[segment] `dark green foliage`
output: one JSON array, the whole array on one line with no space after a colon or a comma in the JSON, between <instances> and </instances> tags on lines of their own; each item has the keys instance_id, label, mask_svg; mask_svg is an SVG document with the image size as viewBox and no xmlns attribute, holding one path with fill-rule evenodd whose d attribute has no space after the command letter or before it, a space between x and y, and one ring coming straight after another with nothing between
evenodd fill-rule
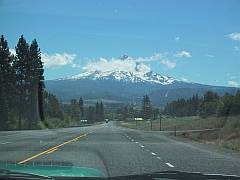
<instances>
[{"instance_id":1,"label":"dark green foliage","mask_svg":"<svg viewBox=\"0 0 240 180\"><path fill-rule=\"evenodd\" d=\"M9 105L12 105L13 103L11 95L11 92L13 92L14 80L14 75L11 64L12 62L12 58L10 54L8 44L7 42L2 35L0 39L0 128L1 130L8 129L9 129L10 121L9 123L10 118L9 114L10 110Z\"/></svg>"},{"instance_id":2,"label":"dark green foliage","mask_svg":"<svg viewBox=\"0 0 240 180\"><path fill-rule=\"evenodd\" d=\"M95 108L96 117L96 121L100 121L100 106L98 102L97 101Z\"/></svg>"},{"instance_id":3,"label":"dark green foliage","mask_svg":"<svg viewBox=\"0 0 240 180\"><path fill-rule=\"evenodd\" d=\"M152 109L150 99L148 95L146 95L143 97L142 106L142 115L145 120L148 119L150 119L152 114Z\"/></svg>"},{"instance_id":4,"label":"dark green foliage","mask_svg":"<svg viewBox=\"0 0 240 180\"><path fill-rule=\"evenodd\" d=\"M81 120L84 116L84 104L82 96L79 100L79 104L80 114L80 118Z\"/></svg>"},{"instance_id":5,"label":"dark green foliage","mask_svg":"<svg viewBox=\"0 0 240 180\"><path fill-rule=\"evenodd\" d=\"M56 96L52 94L45 91L44 94L44 112L46 117L49 118L58 118L62 120L64 119L64 115L62 109L61 110L61 105Z\"/></svg>"},{"instance_id":6,"label":"dark green foliage","mask_svg":"<svg viewBox=\"0 0 240 180\"><path fill-rule=\"evenodd\" d=\"M240 91L239 89L233 98L232 107L230 113L235 115L236 114L240 114Z\"/></svg>"},{"instance_id":7,"label":"dark green foliage","mask_svg":"<svg viewBox=\"0 0 240 180\"><path fill-rule=\"evenodd\" d=\"M101 100L100 106L99 119L101 121L103 121L105 119L104 110L104 106Z\"/></svg>"},{"instance_id":8,"label":"dark green foliage","mask_svg":"<svg viewBox=\"0 0 240 180\"><path fill-rule=\"evenodd\" d=\"M193 96L193 97L186 100L184 99L180 99L176 101L173 101L165 106L164 113L168 115L179 116L194 116L199 115L204 117L213 115L222 116L226 116L240 114L240 91L239 91L234 95L227 93L221 97L219 97L216 93L209 91L207 91L202 98L200 98L196 95Z\"/></svg>"},{"instance_id":9,"label":"dark green foliage","mask_svg":"<svg viewBox=\"0 0 240 180\"><path fill-rule=\"evenodd\" d=\"M98 122L105 120L104 119L104 107L102 101L100 103L98 102L96 103L95 108L95 121Z\"/></svg>"},{"instance_id":10,"label":"dark green foliage","mask_svg":"<svg viewBox=\"0 0 240 180\"><path fill-rule=\"evenodd\" d=\"M203 99L203 100L200 107L200 115L203 116L207 116L211 115L216 114L217 108L219 97L220 96L216 95L218 94L211 91L208 91L204 94Z\"/></svg>"},{"instance_id":11,"label":"dark green foliage","mask_svg":"<svg viewBox=\"0 0 240 180\"><path fill-rule=\"evenodd\" d=\"M6 91L4 87L2 75L0 75L0 95L1 93L0 100L0 130L8 130L9 128L9 111L7 99L6 95Z\"/></svg>"},{"instance_id":12,"label":"dark green foliage","mask_svg":"<svg viewBox=\"0 0 240 180\"><path fill-rule=\"evenodd\" d=\"M1 93L1 99L3 99L8 108L7 115L8 113L8 119L11 120L11 125L10 129L34 129L38 127L38 122L39 118L43 120L44 119L43 108L43 95L44 87L43 64L41 60L41 53L35 38L30 46L30 48L23 35L20 37L16 47L15 46L16 55L11 54L9 50L7 42L2 35L0 39L0 61L1 85L2 88L1 91L6 91ZM18 121L18 125L16 125L16 118Z\"/></svg>"},{"instance_id":13,"label":"dark green foliage","mask_svg":"<svg viewBox=\"0 0 240 180\"><path fill-rule=\"evenodd\" d=\"M69 113L71 118L75 120L76 121L80 120L80 111L79 106L76 99L72 99L70 102L70 112Z\"/></svg>"},{"instance_id":14,"label":"dark green foliage","mask_svg":"<svg viewBox=\"0 0 240 180\"><path fill-rule=\"evenodd\" d=\"M220 97L219 102L218 100L217 111L217 115L220 116L229 116L233 105L233 100L234 96L228 93L227 92L224 96Z\"/></svg>"},{"instance_id":15,"label":"dark green foliage","mask_svg":"<svg viewBox=\"0 0 240 180\"><path fill-rule=\"evenodd\" d=\"M87 119L89 123L93 123L95 120L95 108L93 106L89 106L87 114Z\"/></svg>"}]
</instances>

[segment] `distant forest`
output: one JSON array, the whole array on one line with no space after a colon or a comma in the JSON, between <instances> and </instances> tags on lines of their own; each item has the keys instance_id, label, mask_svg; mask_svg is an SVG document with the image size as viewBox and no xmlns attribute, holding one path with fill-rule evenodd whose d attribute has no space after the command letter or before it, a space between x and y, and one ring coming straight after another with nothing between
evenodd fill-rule
<instances>
[{"instance_id":1,"label":"distant forest","mask_svg":"<svg viewBox=\"0 0 240 180\"><path fill-rule=\"evenodd\" d=\"M163 113L167 115L178 116L209 116L214 115L219 116L223 116L236 115L240 114L240 91L237 91L236 94L232 94L226 93L226 94L222 96L218 96L218 94L214 92L210 91L208 91L202 96L204 97L198 97L198 95L194 95L193 97L186 100L184 99L179 99L170 103L166 105Z\"/></svg>"}]
</instances>

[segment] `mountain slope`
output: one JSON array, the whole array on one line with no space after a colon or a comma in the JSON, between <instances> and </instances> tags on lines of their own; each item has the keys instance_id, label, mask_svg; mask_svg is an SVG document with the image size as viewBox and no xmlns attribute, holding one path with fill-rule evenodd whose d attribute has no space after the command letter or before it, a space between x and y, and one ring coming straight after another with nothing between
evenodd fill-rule
<instances>
[{"instance_id":1,"label":"mountain slope","mask_svg":"<svg viewBox=\"0 0 240 180\"><path fill-rule=\"evenodd\" d=\"M61 80L80 80L84 79L95 80L112 80L133 83L144 82L161 84L163 85L170 84L178 80L175 79L167 76L160 75L151 71L145 73L138 71L134 72L122 71L104 71L106 72L98 71L93 71L91 72L86 72L76 75L62 79L58 79Z\"/></svg>"}]
</instances>

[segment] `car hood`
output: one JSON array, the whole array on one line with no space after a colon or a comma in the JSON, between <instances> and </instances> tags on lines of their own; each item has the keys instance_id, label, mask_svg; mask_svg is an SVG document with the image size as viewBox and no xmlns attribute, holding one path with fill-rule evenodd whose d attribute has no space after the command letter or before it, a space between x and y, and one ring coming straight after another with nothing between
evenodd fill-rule
<instances>
[{"instance_id":1,"label":"car hood","mask_svg":"<svg viewBox=\"0 0 240 180\"><path fill-rule=\"evenodd\" d=\"M9 170L14 172L27 173L33 174L35 175L48 176L52 177L55 176L61 177L59 176L70 177L105 177L104 173L96 169L92 168L85 167L67 166L50 165L46 165L22 164L0 164L0 169Z\"/></svg>"}]
</instances>

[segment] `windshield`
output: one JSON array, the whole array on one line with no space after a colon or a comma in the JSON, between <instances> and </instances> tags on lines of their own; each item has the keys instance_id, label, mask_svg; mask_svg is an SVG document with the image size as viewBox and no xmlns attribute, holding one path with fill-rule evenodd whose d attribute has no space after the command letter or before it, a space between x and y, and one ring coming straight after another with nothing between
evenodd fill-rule
<instances>
[{"instance_id":1,"label":"windshield","mask_svg":"<svg viewBox=\"0 0 240 180\"><path fill-rule=\"evenodd\" d=\"M206 174L217 174L240 175L240 28L240 2L236 0L189 1L185 0L159 0L139 1L135 0L107 1L102 0L80 1L62 1L0 0L0 161L0 169L46 176L77 176L114 177L166 171L195 172Z\"/></svg>"}]
</instances>

